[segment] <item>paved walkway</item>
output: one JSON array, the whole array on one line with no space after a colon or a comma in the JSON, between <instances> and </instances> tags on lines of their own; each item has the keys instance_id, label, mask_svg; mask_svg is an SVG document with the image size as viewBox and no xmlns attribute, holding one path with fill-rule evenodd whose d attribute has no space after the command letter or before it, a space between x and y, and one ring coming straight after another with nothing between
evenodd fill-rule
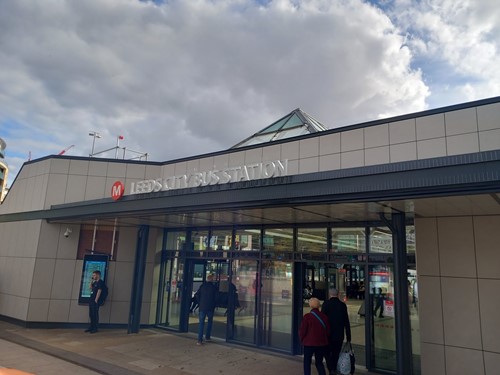
<instances>
[{"instance_id":1,"label":"paved walkway","mask_svg":"<svg viewBox=\"0 0 500 375\"><path fill-rule=\"evenodd\" d=\"M30 329L0 321L0 366L14 368L40 375L68 374L77 375L107 374L112 375L164 374L173 375L201 374L206 375L252 374L267 375L285 374L290 375L302 375L302 358L298 356L294 357L241 346L228 344L222 341L217 341L200 346L195 345L195 337L190 334L177 334L155 329L143 329L137 334L128 334L124 329L102 329L96 334L83 333L83 329ZM356 374L370 374L359 367ZM313 374L317 373L313 365Z\"/></svg>"}]
</instances>

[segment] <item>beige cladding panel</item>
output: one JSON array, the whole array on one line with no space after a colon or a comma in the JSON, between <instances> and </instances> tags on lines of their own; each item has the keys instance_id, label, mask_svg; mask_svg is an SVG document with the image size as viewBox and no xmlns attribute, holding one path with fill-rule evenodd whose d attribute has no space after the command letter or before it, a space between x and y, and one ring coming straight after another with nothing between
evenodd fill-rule
<instances>
[{"instance_id":1,"label":"beige cladding panel","mask_svg":"<svg viewBox=\"0 0 500 375\"><path fill-rule=\"evenodd\" d=\"M396 121L398 122L389 123L389 140L391 145L403 143L414 142L416 141L415 119L406 119L408 120Z\"/></svg>"},{"instance_id":2,"label":"beige cladding panel","mask_svg":"<svg viewBox=\"0 0 500 375\"><path fill-rule=\"evenodd\" d=\"M350 168L360 167L364 166L364 150L356 150L358 151L345 152L341 153L341 169Z\"/></svg>"},{"instance_id":3,"label":"beige cladding panel","mask_svg":"<svg viewBox=\"0 0 500 375\"><path fill-rule=\"evenodd\" d=\"M458 217L454 218L438 218L438 231L439 235L438 239L440 259L440 268L442 276L460 277L476 277L476 264L474 242L473 222L471 217Z\"/></svg>"},{"instance_id":4,"label":"beige cladding panel","mask_svg":"<svg viewBox=\"0 0 500 375\"><path fill-rule=\"evenodd\" d=\"M146 166L143 164L130 164L120 163L125 165L126 167L126 175L125 173L126 178L130 178L145 179L146 173ZM123 175L119 176L117 177L123 177ZM115 177L113 176L108 176L111 177ZM110 165L111 167L111 162Z\"/></svg>"},{"instance_id":5,"label":"beige cladding panel","mask_svg":"<svg viewBox=\"0 0 500 375\"><path fill-rule=\"evenodd\" d=\"M480 132L481 131L496 129L500 129L500 103L496 103L488 105L482 106L477 107L478 128Z\"/></svg>"},{"instance_id":6,"label":"beige cladding panel","mask_svg":"<svg viewBox=\"0 0 500 375\"><path fill-rule=\"evenodd\" d=\"M415 160L417 157L416 142L408 142L410 143L391 144L390 149L390 163L406 161Z\"/></svg>"},{"instance_id":7,"label":"beige cladding panel","mask_svg":"<svg viewBox=\"0 0 500 375\"><path fill-rule=\"evenodd\" d=\"M290 142L281 144L281 157L284 161L285 159L292 160L298 160L299 158L299 142L297 141L292 141L294 142Z\"/></svg>"},{"instance_id":8,"label":"beige cladding panel","mask_svg":"<svg viewBox=\"0 0 500 375\"><path fill-rule=\"evenodd\" d=\"M441 375L446 374L445 355L445 350L444 346L440 345L425 343L421 343L421 375Z\"/></svg>"},{"instance_id":9,"label":"beige cladding panel","mask_svg":"<svg viewBox=\"0 0 500 375\"><path fill-rule=\"evenodd\" d=\"M389 163L390 159L390 154L388 145L383 147L377 147L365 149L365 163L364 161L365 166L374 165L385 164Z\"/></svg>"},{"instance_id":10,"label":"beige cladding panel","mask_svg":"<svg viewBox=\"0 0 500 375\"><path fill-rule=\"evenodd\" d=\"M68 181L68 174L49 174L49 182L47 186L47 193L45 197L45 209L51 208L50 206L63 203L65 198L66 192L66 185Z\"/></svg>"},{"instance_id":11,"label":"beige cladding panel","mask_svg":"<svg viewBox=\"0 0 500 375\"><path fill-rule=\"evenodd\" d=\"M85 200L101 199L105 197L106 192L105 190L107 177L99 177L89 176L87 182L85 194Z\"/></svg>"},{"instance_id":12,"label":"beige cladding panel","mask_svg":"<svg viewBox=\"0 0 500 375\"><path fill-rule=\"evenodd\" d=\"M273 145L267 146L262 148L262 159L267 161L268 160L280 160L281 158L281 145L277 144L279 145Z\"/></svg>"},{"instance_id":13,"label":"beige cladding panel","mask_svg":"<svg viewBox=\"0 0 500 375\"><path fill-rule=\"evenodd\" d=\"M443 314L442 306L441 283L441 278L428 276L418 276L419 294L419 304L420 334L420 338L423 343L444 344L444 337Z\"/></svg>"},{"instance_id":14,"label":"beige cladding panel","mask_svg":"<svg viewBox=\"0 0 500 375\"><path fill-rule=\"evenodd\" d=\"M419 160L437 157L441 157L446 156L446 140L443 136L442 138L426 139L428 140L417 141L417 156Z\"/></svg>"},{"instance_id":15,"label":"beige cladding panel","mask_svg":"<svg viewBox=\"0 0 500 375\"><path fill-rule=\"evenodd\" d=\"M477 133L478 129L476 111L476 106L471 108L463 109L455 111L447 112L445 114L445 127L447 136L470 133Z\"/></svg>"},{"instance_id":16,"label":"beige cladding panel","mask_svg":"<svg viewBox=\"0 0 500 375\"><path fill-rule=\"evenodd\" d=\"M62 174L66 175L69 173L70 163L70 159L59 159L53 158L55 159L51 159L49 173L54 174Z\"/></svg>"},{"instance_id":17,"label":"beige cladding panel","mask_svg":"<svg viewBox=\"0 0 500 375\"><path fill-rule=\"evenodd\" d=\"M126 176L126 172L128 167L127 163L126 163L109 162L108 164L106 176L109 177L124 178L122 177Z\"/></svg>"},{"instance_id":18,"label":"beige cladding panel","mask_svg":"<svg viewBox=\"0 0 500 375\"><path fill-rule=\"evenodd\" d=\"M383 124L381 125L373 126L364 128L364 147L368 149L369 148L385 146L389 145L389 124Z\"/></svg>"},{"instance_id":19,"label":"beige cladding panel","mask_svg":"<svg viewBox=\"0 0 500 375\"><path fill-rule=\"evenodd\" d=\"M244 157L245 163L243 164L250 165L248 164L258 163L262 161L263 161L263 149L261 148L256 148L254 149L246 150L245 153ZM278 157L273 159L268 159L271 160L275 160L279 159L279 155ZM200 169L203 170L208 170L212 168L207 168L209 169Z\"/></svg>"},{"instance_id":20,"label":"beige cladding panel","mask_svg":"<svg viewBox=\"0 0 500 375\"><path fill-rule=\"evenodd\" d=\"M421 117L416 118L416 132L417 140L424 140L436 138L440 138L445 137L445 132L444 113L434 115Z\"/></svg>"},{"instance_id":21,"label":"beige cladding panel","mask_svg":"<svg viewBox=\"0 0 500 375\"><path fill-rule=\"evenodd\" d=\"M245 159L245 152L235 152L229 154L229 167L234 167L244 165Z\"/></svg>"},{"instance_id":22,"label":"beige cladding panel","mask_svg":"<svg viewBox=\"0 0 500 375\"><path fill-rule=\"evenodd\" d=\"M319 158L317 157L310 157L312 158L307 158L299 160L299 172L300 174L307 173L311 173L318 172L319 170Z\"/></svg>"},{"instance_id":23,"label":"beige cladding panel","mask_svg":"<svg viewBox=\"0 0 500 375\"><path fill-rule=\"evenodd\" d=\"M319 140L318 136L313 138L309 138L302 140L299 141L299 155L301 159L307 158L316 157L319 155Z\"/></svg>"},{"instance_id":24,"label":"beige cladding panel","mask_svg":"<svg viewBox=\"0 0 500 375\"><path fill-rule=\"evenodd\" d=\"M341 150L343 153L345 152L364 149L364 136L363 129L357 129L353 130L345 131L340 133L341 141Z\"/></svg>"},{"instance_id":25,"label":"beige cladding panel","mask_svg":"<svg viewBox=\"0 0 500 375\"><path fill-rule=\"evenodd\" d=\"M33 276L33 281L31 291L31 298L46 299L50 298L53 279L55 267L55 259L42 259L40 258L36 260Z\"/></svg>"},{"instance_id":26,"label":"beige cladding panel","mask_svg":"<svg viewBox=\"0 0 500 375\"><path fill-rule=\"evenodd\" d=\"M65 203L69 203L83 201L85 197L85 193L87 180L88 176L76 175L69 175L68 178L66 190L65 195Z\"/></svg>"},{"instance_id":27,"label":"beige cladding panel","mask_svg":"<svg viewBox=\"0 0 500 375\"><path fill-rule=\"evenodd\" d=\"M333 133L335 134L330 134L324 135L320 137L319 142L320 155L340 154L340 133Z\"/></svg>"},{"instance_id":28,"label":"beige cladding panel","mask_svg":"<svg viewBox=\"0 0 500 375\"><path fill-rule=\"evenodd\" d=\"M446 346L445 348L446 366L446 375L463 375L467 374L482 375L494 375L492 374L485 374L484 369L483 353L482 351L459 347ZM421 374L425 375L425 373Z\"/></svg>"},{"instance_id":29,"label":"beige cladding panel","mask_svg":"<svg viewBox=\"0 0 500 375\"><path fill-rule=\"evenodd\" d=\"M31 298L29 301L27 320L31 322L43 322L47 321L48 317L49 303L50 303L49 299L37 299Z\"/></svg>"},{"instance_id":30,"label":"beige cladding panel","mask_svg":"<svg viewBox=\"0 0 500 375\"><path fill-rule=\"evenodd\" d=\"M485 351L500 353L500 298L497 298L500 290L500 279L479 279L478 284L480 305L481 323L481 329L483 345Z\"/></svg>"},{"instance_id":31,"label":"beige cladding panel","mask_svg":"<svg viewBox=\"0 0 500 375\"><path fill-rule=\"evenodd\" d=\"M50 322L68 322L70 307L70 300L64 300L52 299L49 301L49 305L47 321Z\"/></svg>"},{"instance_id":32,"label":"beige cladding panel","mask_svg":"<svg viewBox=\"0 0 500 375\"><path fill-rule=\"evenodd\" d=\"M445 345L465 347L479 350L482 349L481 328L479 310L479 305L478 286L477 279L453 278L449 278L443 277L441 281L442 289L444 332Z\"/></svg>"},{"instance_id":33,"label":"beige cladding panel","mask_svg":"<svg viewBox=\"0 0 500 375\"><path fill-rule=\"evenodd\" d=\"M493 129L495 130L481 131L479 134L479 147L480 151L500 150L500 129Z\"/></svg>"},{"instance_id":34,"label":"beige cladding panel","mask_svg":"<svg viewBox=\"0 0 500 375\"><path fill-rule=\"evenodd\" d=\"M108 163L103 161L99 161L98 159L91 159L89 162L89 168L88 175L91 176L99 176L104 177L107 175Z\"/></svg>"},{"instance_id":35,"label":"beige cladding panel","mask_svg":"<svg viewBox=\"0 0 500 375\"><path fill-rule=\"evenodd\" d=\"M478 133L470 133L466 134L463 134L451 136L448 136L446 140L447 144L446 143L447 154L448 156L464 154L473 153L479 152L479 137Z\"/></svg>"},{"instance_id":36,"label":"beige cladding panel","mask_svg":"<svg viewBox=\"0 0 500 375\"><path fill-rule=\"evenodd\" d=\"M76 175L87 176L89 172L89 167L90 161L88 160L70 160L69 173L71 175Z\"/></svg>"},{"instance_id":37,"label":"beige cladding panel","mask_svg":"<svg viewBox=\"0 0 500 375\"><path fill-rule=\"evenodd\" d=\"M483 353L484 357L484 361L485 373L487 375L498 375L500 371L499 372L500 366L500 354L498 353L485 352Z\"/></svg>"},{"instance_id":38,"label":"beige cladding panel","mask_svg":"<svg viewBox=\"0 0 500 375\"><path fill-rule=\"evenodd\" d=\"M61 259L57 259L55 264L54 275L51 288L51 293L50 298L56 300L70 300L73 295L77 296L77 293L73 293L73 278L74 274L82 271L76 269L76 260ZM68 307L69 310L69 304Z\"/></svg>"},{"instance_id":39,"label":"beige cladding panel","mask_svg":"<svg viewBox=\"0 0 500 375\"><path fill-rule=\"evenodd\" d=\"M474 234L478 275L479 278L500 279L500 216L480 216L478 217L474 217Z\"/></svg>"}]
</instances>

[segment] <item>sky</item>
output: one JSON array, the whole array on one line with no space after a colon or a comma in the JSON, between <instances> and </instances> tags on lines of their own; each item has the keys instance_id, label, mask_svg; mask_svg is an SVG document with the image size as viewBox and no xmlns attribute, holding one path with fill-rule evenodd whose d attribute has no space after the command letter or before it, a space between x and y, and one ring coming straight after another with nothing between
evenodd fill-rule
<instances>
[{"instance_id":1,"label":"sky","mask_svg":"<svg viewBox=\"0 0 500 375\"><path fill-rule=\"evenodd\" d=\"M127 159L147 153L149 161L164 161L227 149L299 107L328 127L333 128L492 97L500 96L500 3L490 0L142 0L0 0L0 136L7 144L5 161L10 167L8 186L12 184L24 162L65 151L65 155L88 156L94 143L94 152L113 149L98 156L115 157L118 135ZM91 137L88 132L98 132L102 138Z\"/></svg>"}]
</instances>

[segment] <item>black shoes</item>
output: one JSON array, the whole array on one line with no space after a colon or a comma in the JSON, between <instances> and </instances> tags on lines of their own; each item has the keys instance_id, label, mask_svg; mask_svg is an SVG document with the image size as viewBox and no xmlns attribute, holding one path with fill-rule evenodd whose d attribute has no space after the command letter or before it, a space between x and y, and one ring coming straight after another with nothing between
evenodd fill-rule
<instances>
[{"instance_id":1,"label":"black shoes","mask_svg":"<svg viewBox=\"0 0 500 375\"><path fill-rule=\"evenodd\" d=\"M98 330L93 328L89 328L87 329L83 332L90 333L94 333L98 332Z\"/></svg>"},{"instance_id":2,"label":"black shoes","mask_svg":"<svg viewBox=\"0 0 500 375\"><path fill-rule=\"evenodd\" d=\"M92 331L92 329L90 328L87 329L83 332L87 333Z\"/></svg>"}]
</instances>

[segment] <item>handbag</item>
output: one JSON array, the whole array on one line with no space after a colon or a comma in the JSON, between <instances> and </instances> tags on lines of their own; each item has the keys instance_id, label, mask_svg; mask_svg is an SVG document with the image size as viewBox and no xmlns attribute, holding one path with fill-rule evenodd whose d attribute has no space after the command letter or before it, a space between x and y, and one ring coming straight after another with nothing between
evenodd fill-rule
<instances>
[{"instance_id":1,"label":"handbag","mask_svg":"<svg viewBox=\"0 0 500 375\"><path fill-rule=\"evenodd\" d=\"M355 358L351 343L349 342L345 342L342 347L337 364L337 372L343 375L354 374L355 368Z\"/></svg>"}]
</instances>

